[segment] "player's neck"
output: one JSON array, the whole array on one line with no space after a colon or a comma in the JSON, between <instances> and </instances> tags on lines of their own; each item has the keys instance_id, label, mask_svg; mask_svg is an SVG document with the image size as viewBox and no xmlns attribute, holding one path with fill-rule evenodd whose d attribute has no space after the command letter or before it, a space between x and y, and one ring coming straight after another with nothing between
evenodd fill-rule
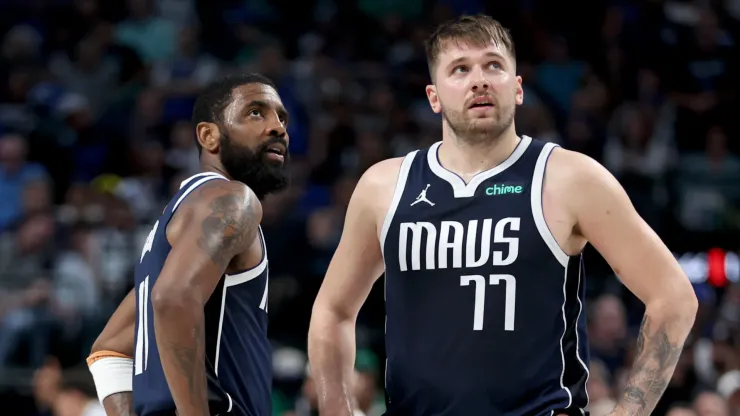
<instances>
[{"instance_id":1,"label":"player's neck","mask_svg":"<svg viewBox=\"0 0 740 416\"><path fill-rule=\"evenodd\" d=\"M233 179L228 174L224 168L219 163L215 163L207 161L201 160L200 166L201 168L201 172L214 172L220 174L229 179Z\"/></svg>"},{"instance_id":2,"label":"player's neck","mask_svg":"<svg viewBox=\"0 0 740 416\"><path fill-rule=\"evenodd\" d=\"M507 129L502 135L493 140L481 141L477 143L455 136L453 132L446 128L443 134L443 142L438 151L439 162L444 168L458 175L467 182L478 173L491 169L500 164L508 158L517 146L520 140L515 131L512 124L511 128Z\"/></svg>"}]
</instances>

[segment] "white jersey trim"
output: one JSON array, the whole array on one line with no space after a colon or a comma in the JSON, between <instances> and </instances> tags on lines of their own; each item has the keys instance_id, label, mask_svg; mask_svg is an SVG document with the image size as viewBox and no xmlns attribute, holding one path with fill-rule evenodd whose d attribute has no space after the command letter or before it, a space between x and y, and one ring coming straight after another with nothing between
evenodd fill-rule
<instances>
[{"instance_id":1,"label":"white jersey trim","mask_svg":"<svg viewBox=\"0 0 740 416\"><path fill-rule=\"evenodd\" d=\"M565 386L564 379L566 364L563 344L564 338L568 325L565 309L568 294L566 289L568 276L568 269L569 263L566 263L564 270L563 293L563 301L561 310L564 327L563 332L561 336L559 345L561 357L562 369L560 379L560 387L567 393L569 400L568 405L564 408L569 408L573 403L573 398L572 393L569 387ZM578 265L578 278L575 295L579 306L579 310L575 320L575 324L574 328L576 341L576 358L586 372L586 379L584 385L584 390L586 394L586 408L591 400L586 387L590 374L588 367L581 358L579 347L579 336L578 334L580 315L583 309L583 305L580 298L579 291L581 284L581 279L583 278L582 257ZM584 409L579 407L578 410L585 415Z\"/></svg>"},{"instance_id":2,"label":"white jersey trim","mask_svg":"<svg viewBox=\"0 0 740 416\"><path fill-rule=\"evenodd\" d=\"M528 148L532 141L531 137L523 135L518 145L508 158L498 165L490 169L477 174L466 184L464 180L459 176L443 167L438 159L438 150L442 142L437 142L430 147L427 154L428 163L431 170L435 175L449 183L453 189L455 198L462 198L473 197L476 191L478 186L488 179L504 171L518 161Z\"/></svg>"},{"instance_id":3,"label":"white jersey trim","mask_svg":"<svg viewBox=\"0 0 740 416\"><path fill-rule=\"evenodd\" d=\"M220 346L221 342L227 290L229 287L245 283L254 279L261 275L267 268L268 262L266 245L262 231L260 226L258 226L258 231L261 241L263 254L262 259L258 265L252 268L237 274L231 275L225 274L223 287L221 304L218 327L216 349L215 353L214 366L216 375L218 376L220 352ZM259 308L267 312L267 297L269 282L269 275L268 277ZM230 404L231 409L231 399L229 396Z\"/></svg>"},{"instance_id":4,"label":"white jersey trim","mask_svg":"<svg viewBox=\"0 0 740 416\"><path fill-rule=\"evenodd\" d=\"M231 275L226 274L224 285L225 287L238 285L252 280L262 274L267 267L268 262L266 246L263 234L262 234L261 225L258 230L260 237L262 246L263 256L261 261L257 266L237 274Z\"/></svg>"},{"instance_id":5,"label":"white jersey trim","mask_svg":"<svg viewBox=\"0 0 740 416\"><path fill-rule=\"evenodd\" d=\"M199 186L204 183L214 179L218 179L229 180L225 177L217 173L213 172L204 172L206 173L196 174L182 182L179 189L183 189L187 183L196 178L201 177L197 181L193 182L188 188L178 199L172 209L173 214L182 201L194 190Z\"/></svg>"},{"instance_id":6,"label":"white jersey trim","mask_svg":"<svg viewBox=\"0 0 740 416\"><path fill-rule=\"evenodd\" d=\"M562 318L564 327L563 332L561 336L559 345L561 358L562 369L560 377L560 387L567 393L568 397L568 404L564 408L569 408L572 403L572 394L569 388L564 385L564 378L566 366L563 343L565 334L567 330L567 325L568 325L566 317L565 308L567 302L567 298L566 287L568 275L568 263L566 262L564 269L563 292L563 301L561 310L562 312Z\"/></svg>"},{"instance_id":7,"label":"white jersey trim","mask_svg":"<svg viewBox=\"0 0 740 416\"><path fill-rule=\"evenodd\" d=\"M404 158L401 164L398 175L393 198L386 214L382 227L380 237L381 252L385 259L384 250L384 243L399 203L404 191L411 165L418 151L418 149L407 154Z\"/></svg>"},{"instance_id":8,"label":"white jersey trim","mask_svg":"<svg viewBox=\"0 0 740 416\"><path fill-rule=\"evenodd\" d=\"M575 323L576 345L576 357L577 359L584 369L586 373L586 379L584 385L584 389L586 396L586 406L587 408L590 402L590 398L586 386L588 385L588 381L590 377L590 372L588 367L582 359L580 355L580 351L578 329L578 325L580 318L581 313L583 310L583 304L580 297L579 293L577 291L576 296L579 306L579 310L576 319ZM577 289L580 289L581 285L581 279L583 278L582 255L579 259L578 274L578 282ZM583 415L585 414L583 409L579 409Z\"/></svg>"},{"instance_id":9,"label":"white jersey trim","mask_svg":"<svg viewBox=\"0 0 740 416\"><path fill-rule=\"evenodd\" d=\"M543 240L547 245L557 260L563 267L567 267L569 255L563 251L552 234L545 220L542 204L543 187L546 167L549 156L553 149L558 146L553 143L547 143L541 151L536 163L533 176L531 194L531 209L535 224Z\"/></svg>"},{"instance_id":10,"label":"white jersey trim","mask_svg":"<svg viewBox=\"0 0 740 416\"><path fill-rule=\"evenodd\" d=\"M384 222L381 231L380 240L381 252L385 261L385 240L399 203L404 191L410 169L413 162L418 152L418 149L407 154L404 158L400 167L394 192L393 198L386 214ZM387 390L387 375L388 361L386 358L384 368L384 386ZM384 301L386 301L387 281L387 277L384 277ZM384 335L387 331L387 314L384 319Z\"/></svg>"}]
</instances>

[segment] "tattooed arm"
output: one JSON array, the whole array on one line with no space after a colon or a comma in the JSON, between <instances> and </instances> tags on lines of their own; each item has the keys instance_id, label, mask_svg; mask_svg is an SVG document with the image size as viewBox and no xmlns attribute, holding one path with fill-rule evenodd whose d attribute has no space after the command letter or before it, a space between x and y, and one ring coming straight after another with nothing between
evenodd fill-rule
<instances>
[{"instance_id":1,"label":"tattooed arm","mask_svg":"<svg viewBox=\"0 0 740 416\"><path fill-rule=\"evenodd\" d=\"M684 343L694 322L698 303L690 283L672 254L655 233L636 212L623 188L608 171L586 156L559 149L552 152L551 161L568 172L566 203L575 220L574 235L584 238L600 252L626 287L645 304L646 310L638 341L637 355L626 387L619 400L614 413L628 415L646 415L651 413L665 390L672 376Z\"/></svg>"},{"instance_id":2,"label":"tattooed arm","mask_svg":"<svg viewBox=\"0 0 740 416\"><path fill-rule=\"evenodd\" d=\"M240 183L215 180L201 186L178 211L174 219L179 230L171 251L151 293L156 341L166 379L180 416L209 416L205 367L205 347L204 306L227 267L235 256L246 251L255 240L262 213L260 203L251 191Z\"/></svg>"}]
</instances>

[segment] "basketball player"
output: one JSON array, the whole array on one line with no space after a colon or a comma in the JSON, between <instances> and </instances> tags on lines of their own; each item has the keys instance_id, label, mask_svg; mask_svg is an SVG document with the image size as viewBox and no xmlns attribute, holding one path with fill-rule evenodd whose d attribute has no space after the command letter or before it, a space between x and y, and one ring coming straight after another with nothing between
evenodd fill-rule
<instances>
[{"instance_id":1,"label":"basketball player","mask_svg":"<svg viewBox=\"0 0 740 416\"><path fill-rule=\"evenodd\" d=\"M599 250L628 289L644 302L646 310L638 341L635 365L614 414L649 415L666 387L693 322L698 304L691 286L671 253L636 213L621 186L602 166L585 156L516 133L514 121L515 107L523 102L522 80L516 73L514 46L508 31L490 17L464 17L439 27L427 43L428 61L433 82L425 90L432 109L442 115L443 141L400 158L383 161L370 168L359 181L348 207L343 235L314 305L309 336L309 358L319 391L321 416L350 415L349 380L354 359L356 317L374 282L385 270L386 320L386 387L388 415L421 416L532 415L583 414L587 405L588 354L585 324L583 249L587 242Z\"/></svg>"},{"instance_id":2,"label":"basketball player","mask_svg":"<svg viewBox=\"0 0 740 416\"><path fill-rule=\"evenodd\" d=\"M285 165L288 160L287 114L273 84L262 76L251 74L226 78L210 87L197 99L193 113L202 172L182 182L181 188L167 205L147 238L135 271L135 288L118 309L96 343L95 351L88 360L99 394L109 415L119 415L131 410L129 392L133 383L133 407L137 415L204 415L227 414L264 416L271 414L271 348L267 338L267 258L264 240L259 224L262 216L261 199L267 194L283 188L287 183Z\"/></svg>"}]
</instances>

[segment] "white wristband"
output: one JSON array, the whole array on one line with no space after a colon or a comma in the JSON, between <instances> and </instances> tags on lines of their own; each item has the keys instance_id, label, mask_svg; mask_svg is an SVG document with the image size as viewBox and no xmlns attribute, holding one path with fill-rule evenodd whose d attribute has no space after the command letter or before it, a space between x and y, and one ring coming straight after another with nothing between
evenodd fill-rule
<instances>
[{"instance_id":1,"label":"white wristband","mask_svg":"<svg viewBox=\"0 0 740 416\"><path fill-rule=\"evenodd\" d=\"M100 403L108 396L116 393L132 391L133 365L133 359L120 357L105 357L97 360L89 366L94 382Z\"/></svg>"}]
</instances>

